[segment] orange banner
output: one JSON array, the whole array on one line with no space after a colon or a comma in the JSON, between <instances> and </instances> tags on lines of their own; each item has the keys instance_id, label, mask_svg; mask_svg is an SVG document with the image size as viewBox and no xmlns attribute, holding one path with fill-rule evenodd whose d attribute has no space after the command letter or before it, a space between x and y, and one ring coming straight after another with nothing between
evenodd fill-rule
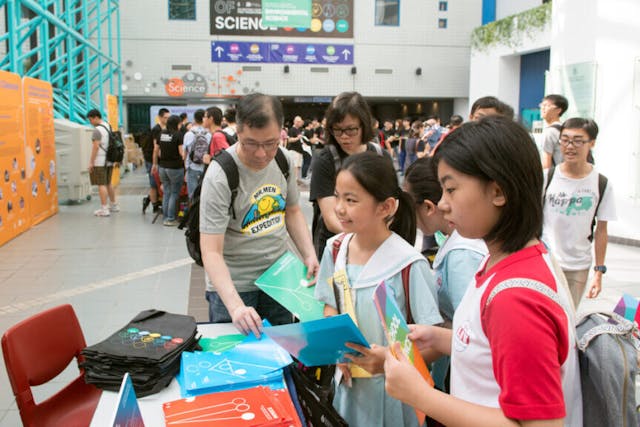
<instances>
[{"instance_id":1,"label":"orange banner","mask_svg":"<svg viewBox=\"0 0 640 427\"><path fill-rule=\"evenodd\" d=\"M53 96L51 83L27 77L26 76L23 80L23 90L25 125L25 140L26 172L30 201L30 212L33 225L37 224L58 212L58 197L56 171L55 144L53 104Z\"/></svg>"},{"instance_id":2,"label":"orange banner","mask_svg":"<svg viewBox=\"0 0 640 427\"><path fill-rule=\"evenodd\" d=\"M112 95L107 93L106 97L107 105L107 120L113 131L120 130L118 125L119 121L119 109L118 100L117 96Z\"/></svg>"},{"instance_id":3,"label":"orange banner","mask_svg":"<svg viewBox=\"0 0 640 427\"><path fill-rule=\"evenodd\" d=\"M0 246L26 230L30 227L28 199L28 187L26 177L25 155L23 141L24 133L23 118L22 85L21 77L16 74L0 70L0 172L1 176L0 181Z\"/></svg>"}]
</instances>

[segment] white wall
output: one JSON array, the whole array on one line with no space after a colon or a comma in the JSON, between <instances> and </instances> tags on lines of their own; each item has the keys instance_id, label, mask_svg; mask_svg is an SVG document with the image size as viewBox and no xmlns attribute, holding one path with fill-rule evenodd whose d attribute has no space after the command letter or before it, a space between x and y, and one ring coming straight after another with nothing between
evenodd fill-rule
<instances>
[{"instance_id":1,"label":"white wall","mask_svg":"<svg viewBox=\"0 0 640 427\"><path fill-rule=\"evenodd\" d=\"M593 117L599 125L601 131L594 151L598 169L610 178L619 200L640 203L640 39L637 35L640 31L640 3L634 0L611 0L604 2L593 0L565 0L552 3L552 20L548 28L528 38L518 47L494 46L486 51L472 51L470 66L469 97L470 103L480 96L494 95L514 106L518 105L517 93L519 89L518 66L520 55L550 47L550 69L547 81L546 93L563 93L568 96L573 93L560 78L578 64L595 64ZM497 9L505 11L510 2L503 0L497 2ZM575 113L576 105L572 105L563 119Z\"/></svg>"},{"instance_id":2,"label":"white wall","mask_svg":"<svg viewBox=\"0 0 640 427\"><path fill-rule=\"evenodd\" d=\"M539 0L496 0L496 20L499 20L508 16L516 14L530 9L541 5L543 1Z\"/></svg>"},{"instance_id":3,"label":"white wall","mask_svg":"<svg viewBox=\"0 0 640 427\"><path fill-rule=\"evenodd\" d=\"M526 54L546 49L549 47L551 39L551 24L531 37L524 35L520 40L520 44L516 47L510 47L503 45L490 46L486 51L473 50L471 54L469 88L469 101L471 105L478 97L490 95L495 96L512 106L517 115L519 100L520 56Z\"/></svg>"},{"instance_id":4,"label":"white wall","mask_svg":"<svg viewBox=\"0 0 640 427\"><path fill-rule=\"evenodd\" d=\"M448 12L438 12L438 0L401 0L400 27L383 27L374 25L375 0L354 0L354 39L340 39L209 36L209 0L197 0L197 21L168 21L167 3L154 0L121 1L122 61L127 91L122 94L126 97L150 97L167 98L162 80L171 77L181 77L188 72L172 70L172 65L190 65L193 72L200 74L210 83L221 82L221 88L210 86L209 93L228 93L227 84L239 94L249 90L257 90L282 96L333 96L344 90L357 90L369 97L450 98L465 98L468 92L469 44L471 30L480 23L481 5L477 0L451 0ZM328 66L329 73L311 73L309 65L291 64L289 74L283 74L284 64L218 64L211 62L210 43L215 40L275 41L302 43L335 43L354 44L357 75L350 74L351 66ZM261 71L238 74L243 65L261 66ZM438 17L447 17L448 29L438 29ZM375 74L377 68L391 68L393 74ZM132 78L137 71L143 76L139 81ZM415 76L415 69L422 67L422 76ZM227 80L228 76L234 77L232 83Z\"/></svg>"},{"instance_id":5,"label":"white wall","mask_svg":"<svg viewBox=\"0 0 640 427\"><path fill-rule=\"evenodd\" d=\"M598 167L613 183L618 196L628 200L640 198L640 99L634 99L634 89L640 87L640 75L634 67L640 55L640 20L640 3L634 0L609 0L605 2L594 0L565 0L553 4L553 39L550 68L554 74L563 67L585 62L596 64L595 110L594 118L599 125L600 131L595 150L595 156Z\"/></svg>"}]
</instances>

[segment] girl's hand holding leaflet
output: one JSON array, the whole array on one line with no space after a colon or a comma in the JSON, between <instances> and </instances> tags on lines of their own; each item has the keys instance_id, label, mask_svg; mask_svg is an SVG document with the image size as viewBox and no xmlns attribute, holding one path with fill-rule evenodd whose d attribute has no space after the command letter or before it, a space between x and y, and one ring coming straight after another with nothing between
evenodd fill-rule
<instances>
[{"instance_id":1,"label":"girl's hand holding leaflet","mask_svg":"<svg viewBox=\"0 0 640 427\"><path fill-rule=\"evenodd\" d=\"M385 387L386 391L389 395L410 405L416 407L417 397L422 393L424 389L430 389L430 386L424 381L420 379L416 382L416 378L421 378L420 374L403 352L400 343L396 342L391 346L386 348L385 355L384 369L385 375Z\"/></svg>"},{"instance_id":2,"label":"girl's hand holding leaflet","mask_svg":"<svg viewBox=\"0 0 640 427\"><path fill-rule=\"evenodd\" d=\"M362 356L358 356L353 354L345 354L345 358L349 359L353 363L364 369L372 375L384 373L384 363L386 351L386 347L372 344L370 349L354 343L346 343L345 346L359 352Z\"/></svg>"}]
</instances>

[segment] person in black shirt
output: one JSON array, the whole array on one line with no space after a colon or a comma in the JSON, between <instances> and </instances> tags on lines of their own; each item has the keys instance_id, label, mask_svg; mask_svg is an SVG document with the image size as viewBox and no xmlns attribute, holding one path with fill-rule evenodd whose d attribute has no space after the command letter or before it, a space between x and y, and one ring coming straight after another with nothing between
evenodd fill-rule
<instances>
[{"instance_id":1,"label":"person in black shirt","mask_svg":"<svg viewBox=\"0 0 640 427\"><path fill-rule=\"evenodd\" d=\"M166 226L175 226L179 223L176 220L176 206L181 189L184 182L184 160L183 137L179 129L180 120L179 116L171 115L167 121L167 128L161 132L158 143L154 145L152 172L158 171L164 192L162 203L163 223Z\"/></svg>"},{"instance_id":2,"label":"person in black shirt","mask_svg":"<svg viewBox=\"0 0 640 427\"><path fill-rule=\"evenodd\" d=\"M381 149L379 145L371 142L374 137L372 117L368 104L358 92L344 92L334 98L326 113L325 142L326 146L313 157L311 182L310 183L310 200L313 204L314 210L312 230L314 247L319 260L321 259L327 239L343 230L334 211L336 200L334 194L336 176L341 163L347 156L369 150L382 153L391 161L389 154Z\"/></svg>"},{"instance_id":3,"label":"person in black shirt","mask_svg":"<svg viewBox=\"0 0 640 427\"><path fill-rule=\"evenodd\" d=\"M151 202L153 205L153 213L157 212L160 207L160 203L158 201L158 194L156 182L152 174L153 158L154 147L158 140L159 141L162 130L166 128L167 121L170 115L169 109L161 108L158 112L158 122L150 131L150 136L142 147L146 170L148 175L150 188L147 196L143 198L142 205L142 212L144 213Z\"/></svg>"}]
</instances>

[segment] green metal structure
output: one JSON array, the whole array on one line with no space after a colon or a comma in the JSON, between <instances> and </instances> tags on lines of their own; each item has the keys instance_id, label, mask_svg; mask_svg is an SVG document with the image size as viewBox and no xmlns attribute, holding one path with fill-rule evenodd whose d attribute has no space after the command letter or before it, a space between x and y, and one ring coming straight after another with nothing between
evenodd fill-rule
<instances>
[{"instance_id":1,"label":"green metal structure","mask_svg":"<svg viewBox=\"0 0 640 427\"><path fill-rule=\"evenodd\" d=\"M86 123L86 113L94 107L106 114L106 94L118 96L120 116L122 118L122 86L119 0L0 0L0 19L4 18L4 23L0 22L0 69L50 82L53 86L55 118L64 118L80 123Z\"/></svg>"}]
</instances>

